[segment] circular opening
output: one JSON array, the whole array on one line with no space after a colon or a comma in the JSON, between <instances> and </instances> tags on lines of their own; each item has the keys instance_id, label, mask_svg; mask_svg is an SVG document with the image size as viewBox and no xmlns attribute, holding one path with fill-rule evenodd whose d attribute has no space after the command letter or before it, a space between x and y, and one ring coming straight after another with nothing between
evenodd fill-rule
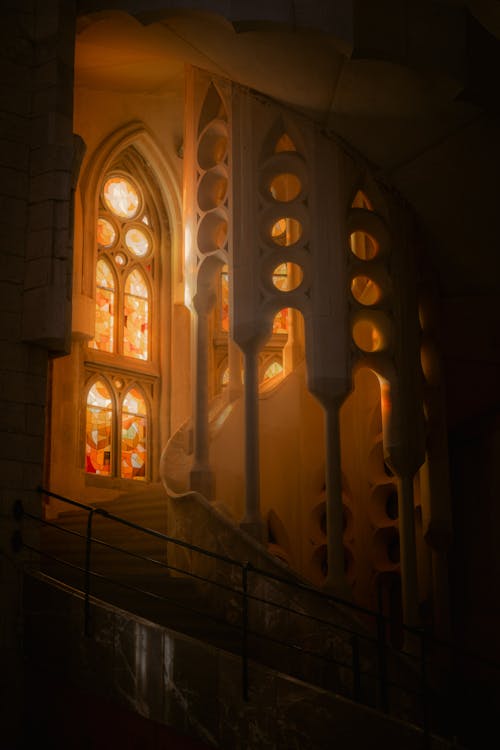
<instances>
[{"instance_id":1,"label":"circular opening","mask_svg":"<svg viewBox=\"0 0 500 750\"><path fill-rule=\"evenodd\" d=\"M98 244L102 246L107 248L112 246L116 239L116 231L111 222L104 218L100 217L97 222L97 240Z\"/></svg>"},{"instance_id":2,"label":"circular opening","mask_svg":"<svg viewBox=\"0 0 500 750\"><path fill-rule=\"evenodd\" d=\"M279 291L286 292L292 291L298 288L302 282L303 278L302 268L297 264L290 262L286 263L282 263L274 268L272 278L273 284Z\"/></svg>"},{"instance_id":3,"label":"circular opening","mask_svg":"<svg viewBox=\"0 0 500 750\"><path fill-rule=\"evenodd\" d=\"M352 333L354 341L358 348L365 352L371 353L383 349L385 344L383 334L373 321L366 319L362 319L355 322Z\"/></svg>"},{"instance_id":4,"label":"circular opening","mask_svg":"<svg viewBox=\"0 0 500 750\"><path fill-rule=\"evenodd\" d=\"M138 191L131 181L121 176L117 176L107 179L104 185L103 194L104 201L109 210L121 218L133 218L138 212L140 200Z\"/></svg>"},{"instance_id":5,"label":"circular opening","mask_svg":"<svg viewBox=\"0 0 500 750\"><path fill-rule=\"evenodd\" d=\"M277 220L272 227L271 232L271 237L274 243L281 246L288 246L292 245L298 241L302 233L302 225L298 220L288 217L284 217Z\"/></svg>"},{"instance_id":6,"label":"circular opening","mask_svg":"<svg viewBox=\"0 0 500 750\"><path fill-rule=\"evenodd\" d=\"M223 248L226 242L228 226L227 221L215 213L212 213L205 216L201 222L198 231L198 244L199 248L202 253L209 253Z\"/></svg>"},{"instance_id":7,"label":"circular opening","mask_svg":"<svg viewBox=\"0 0 500 750\"><path fill-rule=\"evenodd\" d=\"M210 169L223 161L226 155L228 139L226 134L220 129L210 128L201 138L198 148L198 162L200 167L204 170Z\"/></svg>"},{"instance_id":8,"label":"circular opening","mask_svg":"<svg viewBox=\"0 0 500 750\"><path fill-rule=\"evenodd\" d=\"M134 227L126 231L125 238L125 243L128 249L137 257L145 257L149 251L150 245L148 237L145 232L140 229Z\"/></svg>"},{"instance_id":9,"label":"circular opening","mask_svg":"<svg viewBox=\"0 0 500 750\"><path fill-rule=\"evenodd\" d=\"M393 526L389 526L378 530L375 535L374 540L374 560L376 568L380 570L384 570L391 569L400 562L400 542L398 530Z\"/></svg>"},{"instance_id":10,"label":"circular opening","mask_svg":"<svg viewBox=\"0 0 500 750\"><path fill-rule=\"evenodd\" d=\"M127 259L124 254L120 253L117 253L114 258L116 264L121 267L125 266L127 262Z\"/></svg>"},{"instance_id":11,"label":"circular opening","mask_svg":"<svg viewBox=\"0 0 500 750\"><path fill-rule=\"evenodd\" d=\"M198 189L198 202L199 206L202 211L207 211L217 207L224 201L226 195L228 182L227 177L223 174L216 172L208 172L203 177L200 182Z\"/></svg>"},{"instance_id":12,"label":"circular opening","mask_svg":"<svg viewBox=\"0 0 500 750\"><path fill-rule=\"evenodd\" d=\"M396 489L391 489L387 495L385 502L385 511L388 518L392 520L396 520L399 514L398 509L398 497Z\"/></svg>"},{"instance_id":13,"label":"circular opening","mask_svg":"<svg viewBox=\"0 0 500 750\"><path fill-rule=\"evenodd\" d=\"M351 250L355 256L363 260L371 260L379 253L379 244L372 236L365 232L358 230L350 234L350 246Z\"/></svg>"},{"instance_id":14,"label":"circular opening","mask_svg":"<svg viewBox=\"0 0 500 750\"><path fill-rule=\"evenodd\" d=\"M370 306L375 304L381 300L382 292L378 284L369 277L365 275L360 275L353 278L351 284L351 292L356 301L364 305Z\"/></svg>"},{"instance_id":15,"label":"circular opening","mask_svg":"<svg viewBox=\"0 0 500 750\"><path fill-rule=\"evenodd\" d=\"M273 177L269 185L269 191L274 199L281 202L290 202L297 198L301 191L302 187L300 179L293 173L282 173Z\"/></svg>"}]
</instances>

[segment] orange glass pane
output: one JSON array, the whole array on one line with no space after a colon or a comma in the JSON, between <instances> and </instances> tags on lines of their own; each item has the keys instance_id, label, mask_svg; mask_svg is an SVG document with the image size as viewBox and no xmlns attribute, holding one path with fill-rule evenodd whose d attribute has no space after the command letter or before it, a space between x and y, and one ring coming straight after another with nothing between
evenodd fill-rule
<instances>
[{"instance_id":1,"label":"orange glass pane","mask_svg":"<svg viewBox=\"0 0 500 750\"><path fill-rule=\"evenodd\" d=\"M102 381L97 381L90 389L87 397L86 418L86 472L103 475L111 475L111 469L112 410L112 400L108 389Z\"/></svg>"},{"instance_id":2,"label":"orange glass pane","mask_svg":"<svg viewBox=\"0 0 500 750\"><path fill-rule=\"evenodd\" d=\"M284 133L279 139L276 144L275 149L275 153L288 152L292 151L296 151L296 148L292 140L288 134Z\"/></svg>"},{"instance_id":3,"label":"orange glass pane","mask_svg":"<svg viewBox=\"0 0 500 750\"><path fill-rule=\"evenodd\" d=\"M145 401L138 389L132 388L125 396L122 407L121 454L121 474L122 478L144 480L146 477L147 447L147 409Z\"/></svg>"},{"instance_id":4,"label":"orange glass pane","mask_svg":"<svg viewBox=\"0 0 500 750\"><path fill-rule=\"evenodd\" d=\"M288 308L284 308L276 314L273 323L273 333L288 333Z\"/></svg>"},{"instance_id":5,"label":"orange glass pane","mask_svg":"<svg viewBox=\"0 0 500 750\"><path fill-rule=\"evenodd\" d=\"M220 312L221 318L220 317L221 330L225 332L229 332L229 280L227 266L226 264L222 269L221 274L221 308Z\"/></svg>"},{"instance_id":6,"label":"orange glass pane","mask_svg":"<svg viewBox=\"0 0 500 750\"><path fill-rule=\"evenodd\" d=\"M148 320L149 316L148 291L145 280L141 272L136 269L129 275L125 287L124 306L123 355L145 360L148 358Z\"/></svg>"},{"instance_id":7,"label":"orange glass pane","mask_svg":"<svg viewBox=\"0 0 500 750\"><path fill-rule=\"evenodd\" d=\"M103 351L113 352L114 343L114 278L109 266L104 260L99 260L96 267L96 306L95 329L94 339L89 342L89 347Z\"/></svg>"},{"instance_id":8,"label":"orange glass pane","mask_svg":"<svg viewBox=\"0 0 500 750\"><path fill-rule=\"evenodd\" d=\"M302 225L298 220L288 217L282 217L273 226L271 230L271 238L277 245L284 246L290 246L299 240L302 233Z\"/></svg>"},{"instance_id":9,"label":"orange glass pane","mask_svg":"<svg viewBox=\"0 0 500 750\"><path fill-rule=\"evenodd\" d=\"M105 203L109 210L121 218L132 218L137 214L139 205L139 196L138 192L131 182L123 177L112 177L105 182L103 194Z\"/></svg>"},{"instance_id":10,"label":"orange glass pane","mask_svg":"<svg viewBox=\"0 0 500 750\"><path fill-rule=\"evenodd\" d=\"M116 232L112 224L107 219L100 217L97 222L97 240L100 245L104 247L111 247L114 243L116 239Z\"/></svg>"}]
</instances>

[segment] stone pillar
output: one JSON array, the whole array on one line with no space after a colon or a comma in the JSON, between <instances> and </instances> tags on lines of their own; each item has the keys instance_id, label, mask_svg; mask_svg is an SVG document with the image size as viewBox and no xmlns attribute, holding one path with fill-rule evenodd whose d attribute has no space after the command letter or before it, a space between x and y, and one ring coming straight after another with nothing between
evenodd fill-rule
<instances>
[{"instance_id":1,"label":"stone pillar","mask_svg":"<svg viewBox=\"0 0 500 750\"><path fill-rule=\"evenodd\" d=\"M260 515L260 468L259 445L259 404L258 346L250 346L244 353L244 377L245 419L244 436L245 444L245 514L240 526L249 533L260 541L265 541L265 528Z\"/></svg>"},{"instance_id":2,"label":"stone pillar","mask_svg":"<svg viewBox=\"0 0 500 750\"><path fill-rule=\"evenodd\" d=\"M415 530L415 518L413 484L413 475L398 476L399 534L400 532L400 557L402 588L402 600L404 624L414 628L418 623L418 594L417 561Z\"/></svg>"},{"instance_id":3,"label":"stone pillar","mask_svg":"<svg viewBox=\"0 0 500 750\"><path fill-rule=\"evenodd\" d=\"M190 474L191 488L199 492L208 499L212 501L214 494L214 476L210 467L209 456L209 427L208 382L208 349L209 343L208 316L215 302L214 294L201 293L198 291L193 300L194 315L193 320L194 331L193 340L194 344L193 359L193 462Z\"/></svg>"},{"instance_id":4,"label":"stone pillar","mask_svg":"<svg viewBox=\"0 0 500 750\"><path fill-rule=\"evenodd\" d=\"M241 354L239 349L233 340L229 336L228 341L228 356L229 378L229 401L233 401L242 394L241 360Z\"/></svg>"},{"instance_id":5,"label":"stone pillar","mask_svg":"<svg viewBox=\"0 0 500 750\"><path fill-rule=\"evenodd\" d=\"M324 585L325 589L343 598L350 598L351 593L345 575L344 562L343 529L342 479L341 468L341 451L339 421L339 413L341 402L340 400L329 405L325 409L326 449L325 473L326 477L326 515L327 521L328 571L326 580Z\"/></svg>"}]
</instances>

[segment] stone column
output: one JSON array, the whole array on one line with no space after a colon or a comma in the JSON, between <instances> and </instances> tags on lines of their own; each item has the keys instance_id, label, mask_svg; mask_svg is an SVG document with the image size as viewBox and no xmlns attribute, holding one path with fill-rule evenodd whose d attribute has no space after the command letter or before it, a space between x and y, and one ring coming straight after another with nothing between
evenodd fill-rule
<instances>
[{"instance_id":1,"label":"stone column","mask_svg":"<svg viewBox=\"0 0 500 750\"><path fill-rule=\"evenodd\" d=\"M208 395L208 348L209 344L208 325L208 317L215 301L215 295L198 291L193 300L194 315L193 319L194 331L193 340L194 344L193 359L194 364L193 369L193 462L190 474L191 488L199 492L208 499L212 501L214 494L214 476L210 467L209 456L209 418Z\"/></svg>"},{"instance_id":2,"label":"stone column","mask_svg":"<svg viewBox=\"0 0 500 750\"><path fill-rule=\"evenodd\" d=\"M342 484L341 465L341 451L339 421L339 412L342 399L325 406L326 458L326 507L327 529L328 558L328 574L324 585L325 589L343 598L350 598L351 592L346 579L344 567L343 524Z\"/></svg>"},{"instance_id":3,"label":"stone column","mask_svg":"<svg viewBox=\"0 0 500 750\"><path fill-rule=\"evenodd\" d=\"M242 394L241 361L241 354L239 349L233 340L229 336L228 341L228 356L229 378L229 401L233 401Z\"/></svg>"},{"instance_id":4,"label":"stone column","mask_svg":"<svg viewBox=\"0 0 500 750\"><path fill-rule=\"evenodd\" d=\"M398 476L399 532L400 536L400 556L402 591L402 600L404 624L414 628L418 623L418 595L417 562L415 531L415 518L413 484L413 475L408 475Z\"/></svg>"},{"instance_id":5,"label":"stone column","mask_svg":"<svg viewBox=\"0 0 500 750\"><path fill-rule=\"evenodd\" d=\"M244 377L245 419L244 434L245 444L245 514L240 526L249 533L260 541L265 541L265 527L260 515L260 474L259 435L258 350L258 346L249 346L244 353Z\"/></svg>"}]
</instances>

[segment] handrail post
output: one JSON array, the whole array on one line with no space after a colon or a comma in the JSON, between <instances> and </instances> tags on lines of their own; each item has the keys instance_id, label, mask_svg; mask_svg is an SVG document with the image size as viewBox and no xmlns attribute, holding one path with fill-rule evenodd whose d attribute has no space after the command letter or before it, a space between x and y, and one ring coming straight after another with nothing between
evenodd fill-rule
<instances>
[{"instance_id":1,"label":"handrail post","mask_svg":"<svg viewBox=\"0 0 500 750\"><path fill-rule=\"evenodd\" d=\"M389 709L388 693L387 674L386 636L384 616L380 613L377 616L377 635L378 657L379 692L379 707L383 712L388 713Z\"/></svg>"},{"instance_id":2,"label":"handrail post","mask_svg":"<svg viewBox=\"0 0 500 750\"><path fill-rule=\"evenodd\" d=\"M85 550L85 562L84 585L84 632L85 636L90 636L91 632L90 623L90 581L91 553L92 531L92 524L94 512L93 508L89 510L89 514L87 520L86 543Z\"/></svg>"},{"instance_id":3,"label":"handrail post","mask_svg":"<svg viewBox=\"0 0 500 750\"><path fill-rule=\"evenodd\" d=\"M361 679L360 668L359 645L359 639L357 633L353 633L351 637L352 664L353 678L353 699L359 703L361 695Z\"/></svg>"},{"instance_id":4,"label":"handrail post","mask_svg":"<svg viewBox=\"0 0 500 750\"><path fill-rule=\"evenodd\" d=\"M242 565L242 693L244 702L248 702L249 698L248 693L248 579L249 563L247 562Z\"/></svg>"}]
</instances>

